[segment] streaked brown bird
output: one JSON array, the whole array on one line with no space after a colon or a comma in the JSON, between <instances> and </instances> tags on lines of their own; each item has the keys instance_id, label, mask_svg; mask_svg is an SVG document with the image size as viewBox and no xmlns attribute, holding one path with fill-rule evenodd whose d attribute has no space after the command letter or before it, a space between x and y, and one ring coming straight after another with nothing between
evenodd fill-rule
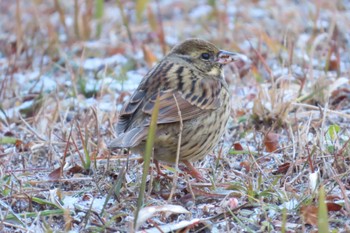
<instances>
[{"instance_id":1,"label":"streaked brown bird","mask_svg":"<svg viewBox=\"0 0 350 233\"><path fill-rule=\"evenodd\" d=\"M223 66L231 62L240 61L246 57L240 54L220 50L212 43L199 39L188 39L176 46L155 66L149 71L129 100L121 110L117 127L118 137L110 143L109 148L129 148L133 151L142 155L144 150L152 113L158 94L159 96L159 110L156 136L154 146L154 159L168 163L175 163L180 131L180 122L183 122L182 137L180 145L179 161L185 164L196 178L201 179L200 173L189 162L201 159L215 147L223 134L230 114L230 97L223 73Z\"/></svg>"}]
</instances>

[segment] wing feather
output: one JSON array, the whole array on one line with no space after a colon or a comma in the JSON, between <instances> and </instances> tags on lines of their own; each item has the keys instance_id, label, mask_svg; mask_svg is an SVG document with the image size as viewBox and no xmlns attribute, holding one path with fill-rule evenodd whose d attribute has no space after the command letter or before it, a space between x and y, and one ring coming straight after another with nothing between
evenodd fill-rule
<instances>
[{"instance_id":1,"label":"wing feather","mask_svg":"<svg viewBox=\"0 0 350 233\"><path fill-rule=\"evenodd\" d=\"M174 61L162 62L148 73L130 99L120 112L117 128L118 138L112 142L113 147L118 147L118 143L122 147L132 147L138 144L147 137L147 133L156 98L159 95L160 102L159 107L158 124L167 124L190 120L196 118L201 115L214 110L220 107L222 103L220 95L221 88L226 88L219 79L203 78L199 78L195 76L193 70L188 67L181 69L181 73L174 65ZM185 79L182 76L190 76ZM180 86L177 82L181 82Z\"/></svg>"}]
</instances>

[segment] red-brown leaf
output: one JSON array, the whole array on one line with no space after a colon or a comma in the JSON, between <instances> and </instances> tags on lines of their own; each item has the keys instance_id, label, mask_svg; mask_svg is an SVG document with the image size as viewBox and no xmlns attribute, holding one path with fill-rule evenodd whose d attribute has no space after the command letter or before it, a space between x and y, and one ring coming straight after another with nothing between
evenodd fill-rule
<instances>
[{"instance_id":1,"label":"red-brown leaf","mask_svg":"<svg viewBox=\"0 0 350 233\"><path fill-rule=\"evenodd\" d=\"M290 163L288 162L285 163L280 165L277 170L272 173L273 175L282 174L286 174L286 173L288 170L290 166Z\"/></svg>"},{"instance_id":2,"label":"red-brown leaf","mask_svg":"<svg viewBox=\"0 0 350 233\"><path fill-rule=\"evenodd\" d=\"M264 143L267 152L275 152L278 148L278 143L279 135L275 133L270 132L266 134L264 139Z\"/></svg>"},{"instance_id":3,"label":"red-brown leaf","mask_svg":"<svg viewBox=\"0 0 350 233\"><path fill-rule=\"evenodd\" d=\"M240 163L240 166L244 168L245 168L245 169L248 173L250 170L250 163L248 161L244 161Z\"/></svg>"},{"instance_id":4,"label":"red-brown leaf","mask_svg":"<svg viewBox=\"0 0 350 233\"><path fill-rule=\"evenodd\" d=\"M58 167L58 168L52 171L48 176L51 180L56 180L61 178L62 176L62 171L61 167Z\"/></svg>"},{"instance_id":5,"label":"red-brown leaf","mask_svg":"<svg viewBox=\"0 0 350 233\"><path fill-rule=\"evenodd\" d=\"M327 203L326 203L328 211L340 211L342 208L342 206L338 204L334 203L329 203L331 202Z\"/></svg>"},{"instance_id":6,"label":"red-brown leaf","mask_svg":"<svg viewBox=\"0 0 350 233\"><path fill-rule=\"evenodd\" d=\"M82 173L84 170L82 167L76 164L76 165L70 168L67 173L70 174Z\"/></svg>"},{"instance_id":7,"label":"red-brown leaf","mask_svg":"<svg viewBox=\"0 0 350 233\"><path fill-rule=\"evenodd\" d=\"M234 149L237 151L243 151L243 148L241 144L237 142L233 144Z\"/></svg>"}]
</instances>

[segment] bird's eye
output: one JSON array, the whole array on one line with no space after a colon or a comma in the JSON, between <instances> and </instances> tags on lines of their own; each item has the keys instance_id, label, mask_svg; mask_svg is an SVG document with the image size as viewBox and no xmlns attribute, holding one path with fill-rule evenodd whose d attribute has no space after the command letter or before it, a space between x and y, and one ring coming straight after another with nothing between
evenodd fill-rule
<instances>
[{"instance_id":1,"label":"bird's eye","mask_svg":"<svg viewBox=\"0 0 350 233\"><path fill-rule=\"evenodd\" d=\"M207 60L209 60L210 56L210 54L208 53L202 53L201 55L202 59Z\"/></svg>"}]
</instances>

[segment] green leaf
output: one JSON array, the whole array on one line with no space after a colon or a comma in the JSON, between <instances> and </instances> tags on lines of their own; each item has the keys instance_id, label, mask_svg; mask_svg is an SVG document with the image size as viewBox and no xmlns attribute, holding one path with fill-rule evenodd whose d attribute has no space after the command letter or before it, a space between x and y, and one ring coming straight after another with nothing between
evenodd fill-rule
<instances>
[{"instance_id":1,"label":"green leaf","mask_svg":"<svg viewBox=\"0 0 350 233\"><path fill-rule=\"evenodd\" d=\"M103 13L104 7L104 0L96 0L96 9L95 16L97 21L96 30L97 38L99 38L101 33L103 24L102 23L102 18L104 11Z\"/></svg>"},{"instance_id":2,"label":"green leaf","mask_svg":"<svg viewBox=\"0 0 350 233\"><path fill-rule=\"evenodd\" d=\"M148 2L148 0L137 0L136 3L136 15L139 22L140 22L142 15L142 14L146 7Z\"/></svg>"},{"instance_id":3,"label":"green leaf","mask_svg":"<svg viewBox=\"0 0 350 233\"><path fill-rule=\"evenodd\" d=\"M335 124L334 125L330 125L328 129L328 134L331 139L331 140L335 140L335 139L337 135L340 131L340 126Z\"/></svg>"},{"instance_id":4,"label":"green leaf","mask_svg":"<svg viewBox=\"0 0 350 233\"><path fill-rule=\"evenodd\" d=\"M17 215L11 214L9 214L5 216L5 220L10 220L19 221L18 217L20 217L26 219L31 218L35 218L39 216L52 216L63 215L64 213L64 209L56 209L54 210L46 210L38 212L23 212Z\"/></svg>"},{"instance_id":5,"label":"green leaf","mask_svg":"<svg viewBox=\"0 0 350 233\"><path fill-rule=\"evenodd\" d=\"M323 186L321 186L319 190L319 194L318 203L319 203L318 210L318 227L319 233L327 233L329 232L328 213L326 204L325 199L325 191Z\"/></svg>"},{"instance_id":6,"label":"green leaf","mask_svg":"<svg viewBox=\"0 0 350 233\"><path fill-rule=\"evenodd\" d=\"M13 137L5 137L7 136L0 138L0 144L15 144L18 139Z\"/></svg>"}]
</instances>

